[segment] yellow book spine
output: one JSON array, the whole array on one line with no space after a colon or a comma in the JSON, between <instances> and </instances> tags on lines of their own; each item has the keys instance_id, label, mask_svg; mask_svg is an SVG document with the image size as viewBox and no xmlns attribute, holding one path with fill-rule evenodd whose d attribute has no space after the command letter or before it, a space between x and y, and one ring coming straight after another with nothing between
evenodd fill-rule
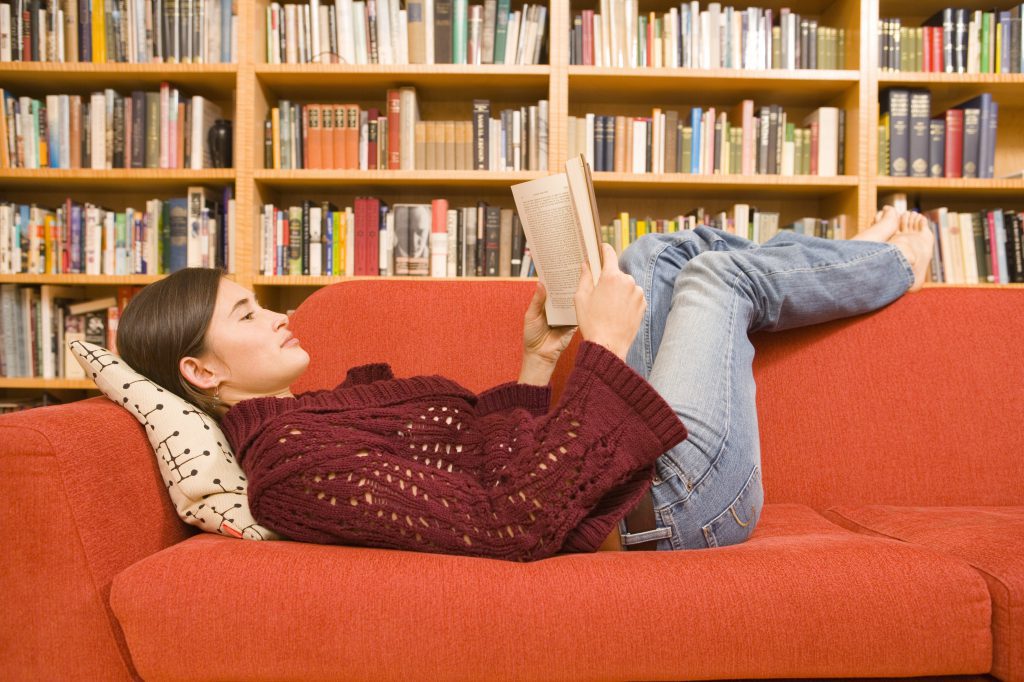
<instances>
[{"instance_id":1,"label":"yellow book spine","mask_svg":"<svg viewBox=\"0 0 1024 682\"><path fill-rule=\"evenodd\" d=\"M1002 37L1002 31L1000 26L994 23L995 31L995 56L993 68L993 73L1001 73Z\"/></svg>"},{"instance_id":2,"label":"yellow book spine","mask_svg":"<svg viewBox=\"0 0 1024 682\"><path fill-rule=\"evenodd\" d=\"M628 212L620 212L619 217L620 222L621 250L623 250L630 244L629 235L629 225L630 221Z\"/></svg>"},{"instance_id":3,"label":"yellow book spine","mask_svg":"<svg viewBox=\"0 0 1024 682\"><path fill-rule=\"evenodd\" d=\"M105 4L104 0L93 0L92 5L92 51L93 63L106 63L105 28Z\"/></svg>"},{"instance_id":4,"label":"yellow book spine","mask_svg":"<svg viewBox=\"0 0 1024 682\"><path fill-rule=\"evenodd\" d=\"M346 237L345 231L343 227L344 221L344 210L339 210L334 212L333 217L333 245L332 274L336 276L342 274L342 268L345 261L343 251L345 247Z\"/></svg>"},{"instance_id":5,"label":"yellow book spine","mask_svg":"<svg viewBox=\"0 0 1024 682\"><path fill-rule=\"evenodd\" d=\"M637 237L638 239L646 234L647 234L647 221L643 220L637 220Z\"/></svg>"}]
</instances>

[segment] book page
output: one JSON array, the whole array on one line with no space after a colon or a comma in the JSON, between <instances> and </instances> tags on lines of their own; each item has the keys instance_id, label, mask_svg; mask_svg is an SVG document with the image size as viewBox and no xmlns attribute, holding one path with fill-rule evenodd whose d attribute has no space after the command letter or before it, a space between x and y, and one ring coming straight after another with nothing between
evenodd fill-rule
<instances>
[{"instance_id":1,"label":"book page","mask_svg":"<svg viewBox=\"0 0 1024 682\"><path fill-rule=\"evenodd\" d=\"M566 173L559 173L512 186L512 192L536 269L547 290L546 313L549 326L577 325L573 298L579 283L581 267L585 255L580 230L572 203ZM595 281L601 272L592 268Z\"/></svg>"},{"instance_id":2,"label":"book page","mask_svg":"<svg viewBox=\"0 0 1024 682\"><path fill-rule=\"evenodd\" d=\"M603 254L601 246L600 223L590 168L582 153L575 158L566 160L565 171L574 209L576 213L576 221L580 227L580 236L583 240L584 248L596 284L603 265Z\"/></svg>"}]
</instances>

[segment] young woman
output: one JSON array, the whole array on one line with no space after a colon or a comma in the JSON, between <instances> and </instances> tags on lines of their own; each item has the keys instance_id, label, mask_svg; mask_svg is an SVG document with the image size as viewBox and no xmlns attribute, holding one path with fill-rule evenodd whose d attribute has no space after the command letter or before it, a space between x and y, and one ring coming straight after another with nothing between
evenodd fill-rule
<instances>
[{"instance_id":1,"label":"young woman","mask_svg":"<svg viewBox=\"0 0 1024 682\"><path fill-rule=\"evenodd\" d=\"M519 378L477 395L438 375L395 379L385 363L356 367L336 388L293 395L288 388L308 366L309 356L289 330L287 316L260 307L253 294L213 269L187 268L145 288L127 307L118 327L117 348L128 365L219 419L246 474L250 506L257 521L293 540L416 550L528 561L566 552L602 549L693 549L741 543L755 530L763 503L750 331L786 329L871 312L922 286L932 254L933 236L922 216L884 208L871 227L850 240L826 240L783 231L761 245L714 228L644 236L617 257L607 244L603 271L596 287L584 266L575 300L581 342L561 400L551 407L549 381L556 362L577 328L549 328L544 315L544 289L540 283L525 315L523 367Z\"/></svg>"}]
</instances>

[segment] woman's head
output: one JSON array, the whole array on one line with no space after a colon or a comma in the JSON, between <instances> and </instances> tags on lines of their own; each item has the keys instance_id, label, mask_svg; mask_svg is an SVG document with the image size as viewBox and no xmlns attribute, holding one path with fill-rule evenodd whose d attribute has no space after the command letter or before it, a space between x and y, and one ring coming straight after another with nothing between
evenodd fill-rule
<instances>
[{"instance_id":1,"label":"woman's head","mask_svg":"<svg viewBox=\"0 0 1024 682\"><path fill-rule=\"evenodd\" d=\"M289 386L308 368L309 356L296 340L285 343L291 336L287 316L260 307L253 293L225 277L222 270L214 268L184 268L142 289L126 307L118 325L116 344L118 354L130 367L218 419L234 404L244 399L265 396L290 396Z\"/></svg>"}]
</instances>

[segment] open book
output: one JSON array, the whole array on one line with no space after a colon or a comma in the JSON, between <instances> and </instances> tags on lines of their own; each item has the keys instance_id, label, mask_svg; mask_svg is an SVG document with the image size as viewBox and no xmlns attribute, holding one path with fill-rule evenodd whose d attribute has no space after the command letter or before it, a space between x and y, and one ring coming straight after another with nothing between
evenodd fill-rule
<instances>
[{"instance_id":1,"label":"open book","mask_svg":"<svg viewBox=\"0 0 1024 682\"><path fill-rule=\"evenodd\" d=\"M546 316L550 326L577 325L574 296L579 283L582 263L586 259L596 286L603 263L599 219L590 168L584 156L580 155L566 161L565 172L514 185L511 188L536 270L547 291Z\"/></svg>"}]
</instances>

